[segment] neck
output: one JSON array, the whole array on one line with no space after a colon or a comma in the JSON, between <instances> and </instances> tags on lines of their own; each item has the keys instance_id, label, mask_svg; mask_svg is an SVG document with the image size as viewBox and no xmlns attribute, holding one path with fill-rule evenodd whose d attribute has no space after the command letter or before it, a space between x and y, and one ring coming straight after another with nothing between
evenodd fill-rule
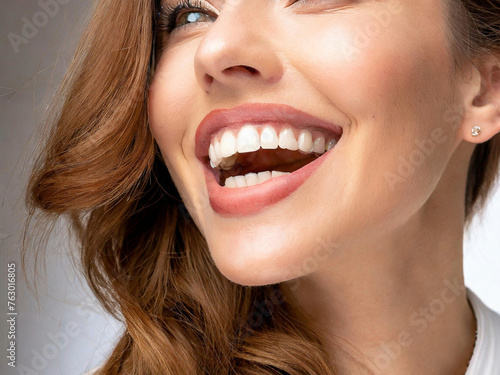
<instances>
[{"instance_id":1,"label":"neck","mask_svg":"<svg viewBox=\"0 0 500 375\"><path fill-rule=\"evenodd\" d=\"M288 300L297 305L310 317L311 323L323 340L341 374L411 374L418 373L448 375L464 374L475 344L475 319L467 299L463 276L462 252L463 220L450 221L450 216L442 217L438 210L432 213L434 220L428 220L429 213L420 212L393 233L349 246L349 249L333 256L317 271L301 278L298 284L285 284L284 291Z\"/></svg>"}]
</instances>

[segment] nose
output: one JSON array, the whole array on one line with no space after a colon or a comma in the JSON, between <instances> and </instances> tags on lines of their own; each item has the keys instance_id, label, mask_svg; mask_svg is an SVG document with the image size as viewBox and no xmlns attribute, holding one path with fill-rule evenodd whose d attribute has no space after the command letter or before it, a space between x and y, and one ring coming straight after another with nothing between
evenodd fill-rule
<instances>
[{"instance_id":1,"label":"nose","mask_svg":"<svg viewBox=\"0 0 500 375\"><path fill-rule=\"evenodd\" d=\"M280 80L283 74L283 65L273 41L272 4L269 0L227 0L216 21L206 31L196 51L194 64L196 77L202 88L208 93L219 87L226 89L230 88L247 87L251 84L265 85L275 83Z\"/></svg>"}]
</instances>

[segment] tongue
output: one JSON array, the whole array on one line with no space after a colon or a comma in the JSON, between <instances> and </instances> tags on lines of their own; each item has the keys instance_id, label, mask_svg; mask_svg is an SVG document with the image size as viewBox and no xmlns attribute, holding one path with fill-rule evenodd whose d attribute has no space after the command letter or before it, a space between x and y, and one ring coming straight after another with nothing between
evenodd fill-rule
<instances>
[{"instance_id":1,"label":"tongue","mask_svg":"<svg viewBox=\"0 0 500 375\"><path fill-rule=\"evenodd\" d=\"M298 151L293 151L279 148L277 149L260 149L255 152L239 154L232 169L225 171L221 171L225 178L230 176L243 175L249 173L256 173L264 171L275 171L292 172L304 166L310 162L314 161L317 157L312 154L304 154Z\"/></svg>"}]
</instances>

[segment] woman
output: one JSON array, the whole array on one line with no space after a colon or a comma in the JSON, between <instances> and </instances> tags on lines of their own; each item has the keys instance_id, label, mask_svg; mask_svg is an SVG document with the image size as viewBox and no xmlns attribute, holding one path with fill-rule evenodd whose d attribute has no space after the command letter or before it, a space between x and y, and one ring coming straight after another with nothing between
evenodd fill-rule
<instances>
[{"instance_id":1,"label":"woman","mask_svg":"<svg viewBox=\"0 0 500 375\"><path fill-rule=\"evenodd\" d=\"M500 318L463 286L462 245L464 226L484 202L497 174L500 151L500 3L496 0L334 1L248 0L166 0L159 4L146 0L120 2L104 0L99 1L62 89L47 146L34 171L29 189L31 206L52 214L70 216L81 241L81 259L88 282L106 309L124 321L127 330L99 374L499 374Z\"/></svg>"}]
</instances>

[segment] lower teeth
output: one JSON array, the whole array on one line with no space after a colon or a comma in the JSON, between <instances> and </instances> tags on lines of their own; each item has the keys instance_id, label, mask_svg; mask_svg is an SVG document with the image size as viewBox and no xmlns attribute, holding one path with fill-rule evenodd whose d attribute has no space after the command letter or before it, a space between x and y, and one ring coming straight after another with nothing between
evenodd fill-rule
<instances>
[{"instance_id":1,"label":"lower teeth","mask_svg":"<svg viewBox=\"0 0 500 375\"><path fill-rule=\"evenodd\" d=\"M245 175L234 176L226 178L224 186L228 188L236 188L247 187L255 185L260 184L270 179L278 177L289 173L291 172L271 171L265 171L257 173L249 173Z\"/></svg>"}]
</instances>

